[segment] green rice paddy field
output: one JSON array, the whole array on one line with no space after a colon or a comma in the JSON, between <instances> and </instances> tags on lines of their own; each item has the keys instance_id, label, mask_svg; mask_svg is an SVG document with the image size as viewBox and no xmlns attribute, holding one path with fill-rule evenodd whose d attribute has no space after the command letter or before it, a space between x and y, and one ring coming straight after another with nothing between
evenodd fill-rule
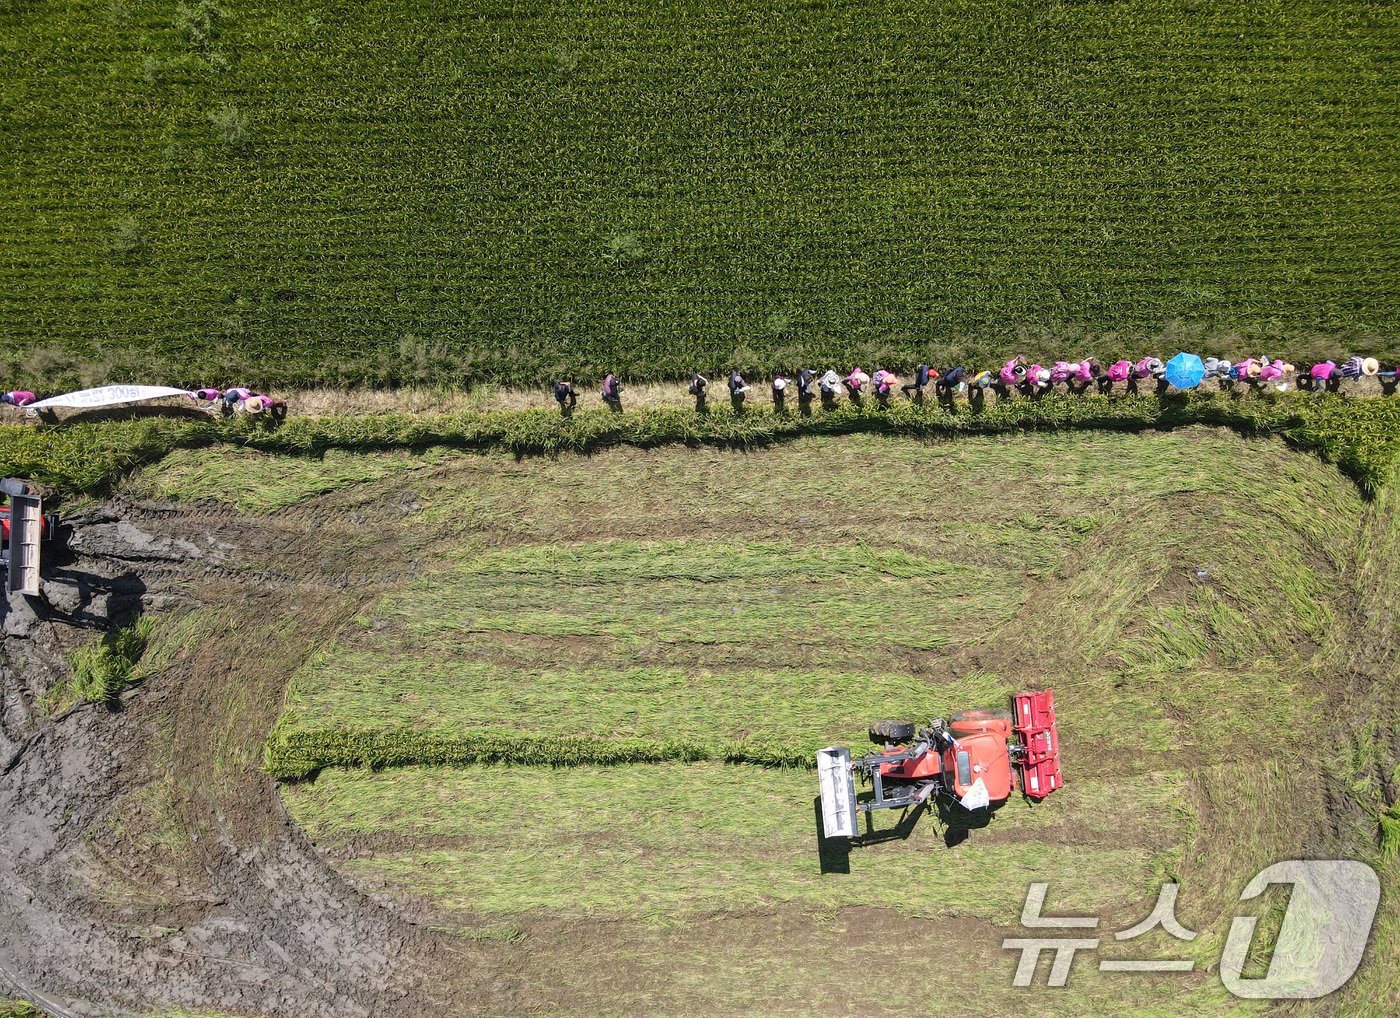
<instances>
[{"instance_id":1,"label":"green rice paddy field","mask_svg":"<svg viewBox=\"0 0 1400 1018\"><path fill-rule=\"evenodd\" d=\"M1395 4L1358 0L1080 2L691 0L622 4L549 0L374 0L343 6L300 0L37 0L0 4L0 194L0 378L39 389L105 379L275 386L495 379L536 385L554 371L668 380L727 367L794 370L808 362L986 361L1013 343L1033 356L1120 355L1146 343L1239 355L1260 345L1299 361L1346 347L1395 360L1400 317L1396 280L1400 25Z\"/></svg>"},{"instance_id":2,"label":"green rice paddy field","mask_svg":"<svg viewBox=\"0 0 1400 1018\"><path fill-rule=\"evenodd\" d=\"M296 672L265 756L290 814L352 882L374 896L470 940L511 944L522 992L549 1013L908 1013L938 1005L959 1015L1027 1006L1002 937L1024 935L1017 920L1029 880L1050 881L1050 910L1103 916L1101 953L1077 961L1069 987L1033 997L1066 1013L1212 1014L1254 1007L1228 996L1214 971L1241 885L1268 861L1319 852L1371 859L1394 880L1375 799L1389 757L1373 736L1394 699L1370 694L1389 657L1357 633L1384 622L1397 541L1390 486L1369 501L1334 468L1270 440L1196 428L1153 434L1052 433L933 442L870 435L800 439L749 453L677 447L519 460L495 453L372 454L350 466L225 448L172 456L128 482L132 492L178 498L229 498L305 471L320 501L354 513L393 491L407 506L395 547L415 547L416 575L367 596L359 612ZM997 705L1025 686L1053 686L1060 709L1067 788L1036 807L1014 798L981 829L955 830L929 814L900 836L890 815L875 824L888 839L847 852L818 838L812 753L833 741L861 746L867 721ZM1163 880L1181 881L1180 918L1199 938L1115 942L1110 934L1142 919ZM1375 953L1345 993L1347 1013L1388 1014L1394 993L1394 963ZM1192 974L1135 978L1097 972L1096 957L1190 957ZM1395 935L1395 909L1387 898L1376 943ZM1264 901L1266 931L1283 904Z\"/></svg>"}]
</instances>

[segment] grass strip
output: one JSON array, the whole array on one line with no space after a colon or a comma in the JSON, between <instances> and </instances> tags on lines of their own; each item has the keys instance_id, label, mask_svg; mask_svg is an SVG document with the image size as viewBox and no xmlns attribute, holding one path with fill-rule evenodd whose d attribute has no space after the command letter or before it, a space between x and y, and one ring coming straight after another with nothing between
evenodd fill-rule
<instances>
[{"instance_id":1,"label":"grass strip","mask_svg":"<svg viewBox=\"0 0 1400 1018\"><path fill-rule=\"evenodd\" d=\"M1400 459L1400 401L1291 394L1251 398L1225 392L1166 396L1054 396L942 407L899 402L889 408L841 406L807 416L763 411L697 413L669 408L616 414L603 410L578 412L569 419L545 410L481 412L424 416L400 414L292 419L279 427L243 418L225 422L149 420L0 429L0 474L22 476L51 485L66 496L100 496L132 469L157 461L174 450L232 444L278 454L318 457L330 450L372 451L431 448L504 449L520 456L589 451L616 445L651 447L672 443L754 447L800 435L887 434L939 439L965 434L997 434L1024 430L1097 429L1132 431L1204 424L1231 428L1247 435L1277 435L1334 463L1372 494Z\"/></svg>"}]
</instances>

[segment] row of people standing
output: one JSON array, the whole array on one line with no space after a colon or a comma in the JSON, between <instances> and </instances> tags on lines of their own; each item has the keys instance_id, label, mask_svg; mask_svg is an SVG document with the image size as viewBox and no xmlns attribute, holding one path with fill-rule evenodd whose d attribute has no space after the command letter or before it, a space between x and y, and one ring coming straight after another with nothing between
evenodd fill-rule
<instances>
[{"instance_id":1,"label":"row of people standing","mask_svg":"<svg viewBox=\"0 0 1400 1018\"><path fill-rule=\"evenodd\" d=\"M1160 394L1172 387L1166 362L1152 355L1135 361L1123 359L1104 366L1095 358L1041 365L1017 356L996 369L975 371L960 365L939 369L921 363L907 383L893 372L882 368L869 375L859 366L844 376L830 368L821 373L806 368L793 377L777 374L767 384L775 408L784 409L790 392L805 406L818 397L824 405L832 405L841 394L858 403L869 393L883 405L897 392L919 403L930 385L941 400L963 393L977 399L990 390L999 397L1043 395L1062 385L1067 393L1111 393L1120 385L1130 394L1147 388ZM1224 390L1240 385L1254 389L1269 386L1282 391L1292 386L1311 391L1338 391L1343 380L1376 377L1384 394L1396 392L1397 369L1383 371L1375 358L1350 357L1340 363L1323 360L1302 373L1282 359L1262 356L1236 362L1211 356L1202 360L1202 381L1213 380ZM732 370L727 377L727 393L734 408L742 408L754 389L739 370ZM707 409L710 380L699 372L693 372L687 388L699 411ZM622 386L614 374L606 375L599 395L604 403L620 411ZM577 393L572 381L560 380L554 383L554 396L562 410L571 410L577 405Z\"/></svg>"}]
</instances>

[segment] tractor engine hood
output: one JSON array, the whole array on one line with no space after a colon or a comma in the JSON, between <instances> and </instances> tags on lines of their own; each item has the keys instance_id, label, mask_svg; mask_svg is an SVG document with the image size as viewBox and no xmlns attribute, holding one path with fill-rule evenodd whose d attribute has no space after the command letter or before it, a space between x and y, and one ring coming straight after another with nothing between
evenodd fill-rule
<instances>
[{"instance_id":1,"label":"tractor engine hood","mask_svg":"<svg viewBox=\"0 0 1400 1018\"><path fill-rule=\"evenodd\" d=\"M979 782L982 787L970 801L986 796L989 802L1000 802L1009 798L1012 790L1012 772L1008 746L1003 737L991 730L960 736L943 753L943 773L946 784L960 800L971 795Z\"/></svg>"}]
</instances>

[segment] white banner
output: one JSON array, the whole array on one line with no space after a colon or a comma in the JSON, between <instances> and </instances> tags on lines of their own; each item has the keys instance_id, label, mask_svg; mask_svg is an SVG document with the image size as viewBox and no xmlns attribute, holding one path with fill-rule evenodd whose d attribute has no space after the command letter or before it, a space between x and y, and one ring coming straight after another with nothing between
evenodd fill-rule
<instances>
[{"instance_id":1,"label":"white banner","mask_svg":"<svg viewBox=\"0 0 1400 1018\"><path fill-rule=\"evenodd\" d=\"M174 396L190 395L187 390L162 386L112 385L64 394L30 404L25 410L36 410L56 407L91 408L117 405Z\"/></svg>"}]
</instances>

